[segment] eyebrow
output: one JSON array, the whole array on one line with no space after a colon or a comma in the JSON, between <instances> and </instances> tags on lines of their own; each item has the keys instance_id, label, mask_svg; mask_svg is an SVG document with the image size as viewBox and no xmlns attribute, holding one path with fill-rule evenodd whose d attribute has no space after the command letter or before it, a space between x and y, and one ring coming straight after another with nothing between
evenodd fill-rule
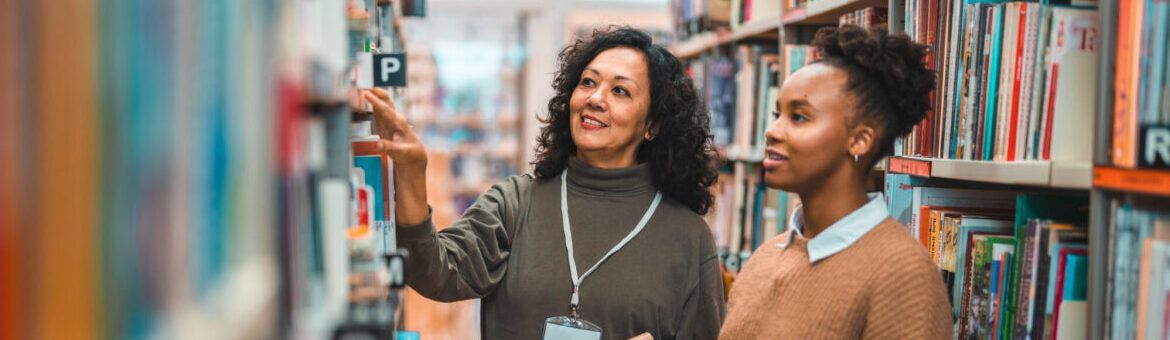
<instances>
[{"instance_id":1,"label":"eyebrow","mask_svg":"<svg viewBox=\"0 0 1170 340\"><path fill-rule=\"evenodd\" d=\"M624 80L628 81L634 85L635 87L639 87L640 88L639 84L633 79L632 78L621 75L617 75L613 77L617 80ZM601 74L600 72L595 69L591 68L587 68L586 71L594 73L600 76Z\"/></svg>"},{"instance_id":2,"label":"eyebrow","mask_svg":"<svg viewBox=\"0 0 1170 340\"><path fill-rule=\"evenodd\" d=\"M815 107L812 106L810 102L803 98L788 101L786 107L790 109L804 107L817 111ZM777 107L780 107L779 102Z\"/></svg>"}]
</instances>

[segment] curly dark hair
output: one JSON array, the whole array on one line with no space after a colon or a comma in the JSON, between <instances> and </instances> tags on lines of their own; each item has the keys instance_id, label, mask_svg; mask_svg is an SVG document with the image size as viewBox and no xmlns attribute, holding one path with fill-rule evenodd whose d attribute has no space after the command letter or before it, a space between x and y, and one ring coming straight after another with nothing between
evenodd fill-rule
<instances>
[{"instance_id":1,"label":"curly dark hair","mask_svg":"<svg viewBox=\"0 0 1170 340\"><path fill-rule=\"evenodd\" d=\"M569 158L576 153L576 146L571 137L569 103L583 71L598 54L612 48L625 47L640 51L647 61L651 87L648 121L654 138L641 143L637 151L637 162L649 163L656 185L667 197L683 204L700 215L708 213L714 199L708 189L715 181L718 175L715 165L709 116L689 77L685 73L681 62L666 49L653 43L651 36L642 31L626 27L610 27L596 30L589 39L576 39L559 53L558 68L552 85L556 93L548 103L549 116L540 120L544 125L536 145L535 177L544 181L559 176L566 167Z\"/></svg>"},{"instance_id":2,"label":"curly dark hair","mask_svg":"<svg viewBox=\"0 0 1170 340\"><path fill-rule=\"evenodd\" d=\"M886 28L880 26L869 30L853 25L824 28L817 32L812 45L820 51L821 59L817 61L844 71L847 75L846 89L856 97L855 107L862 117L878 124L880 128L877 153L870 161L870 167L884 157L892 154L895 139L908 133L921 121L931 109L930 93L936 84L936 75L924 62L924 57L931 52L929 46L915 42L905 34L889 34Z\"/></svg>"}]
</instances>

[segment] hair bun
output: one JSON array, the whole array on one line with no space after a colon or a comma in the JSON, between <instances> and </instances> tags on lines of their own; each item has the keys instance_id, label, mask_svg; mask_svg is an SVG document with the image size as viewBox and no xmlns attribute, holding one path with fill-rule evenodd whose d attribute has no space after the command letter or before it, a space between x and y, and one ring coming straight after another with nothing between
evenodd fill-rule
<instances>
[{"instance_id":1,"label":"hair bun","mask_svg":"<svg viewBox=\"0 0 1170 340\"><path fill-rule=\"evenodd\" d=\"M913 42L906 34L889 34L884 26L868 30L850 24L839 27L824 28L817 32L812 45L819 50L821 58L833 65L860 69L865 80L850 79L855 84L860 81L877 81L884 90L891 112L884 112L889 120L888 128L897 135L905 135L922 119L931 108L930 93L935 85L935 74L924 62L924 57L930 53L930 46Z\"/></svg>"}]
</instances>

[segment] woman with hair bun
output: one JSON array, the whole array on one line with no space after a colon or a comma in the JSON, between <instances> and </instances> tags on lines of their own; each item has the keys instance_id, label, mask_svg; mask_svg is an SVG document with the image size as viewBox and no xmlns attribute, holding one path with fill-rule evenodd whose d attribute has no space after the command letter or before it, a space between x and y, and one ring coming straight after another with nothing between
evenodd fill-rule
<instances>
[{"instance_id":1,"label":"woman with hair bun","mask_svg":"<svg viewBox=\"0 0 1170 340\"><path fill-rule=\"evenodd\" d=\"M785 81L779 95L777 119L766 131L765 183L769 186L798 194L803 204L791 215L789 231L763 244L748 261L730 292L728 316L721 331L721 339L783 338L798 339L950 339L952 331L951 313L941 276L925 250L889 214L882 194L866 194L866 181L874 164L891 154L895 139L908 133L930 110L930 95L936 76L922 61L930 50L903 34L891 35L883 28L867 30L852 25L820 30L812 43L821 53L821 59L799 70Z\"/></svg>"}]
</instances>

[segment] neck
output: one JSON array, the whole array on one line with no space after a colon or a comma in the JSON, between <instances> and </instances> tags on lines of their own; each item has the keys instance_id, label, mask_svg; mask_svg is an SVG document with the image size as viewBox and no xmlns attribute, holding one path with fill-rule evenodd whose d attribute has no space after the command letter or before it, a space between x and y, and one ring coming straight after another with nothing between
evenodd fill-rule
<instances>
[{"instance_id":1,"label":"neck","mask_svg":"<svg viewBox=\"0 0 1170 340\"><path fill-rule=\"evenodd\" d=\"M837 221L865 205L868 201L865 191L865 183L861 176L856 176L850 171L838 171L836 176L832 176L825 181L823 185L817 186L810 192L800 194L804 222L802 232L805 237L810 239L822 232Z\"/></svg>"},{"instance_id":2,"label":"neck","mask_svg":"<svg viewBox=\"0 0 1170 340\"><path fill-rule=\"evenodd\" d=\"M594 152L589 152L578 149L576 157L589 166L594 168L603 169L618 169L631 167L636 165L636 156L632 153Z\"/></svg>"}]
</instances>

